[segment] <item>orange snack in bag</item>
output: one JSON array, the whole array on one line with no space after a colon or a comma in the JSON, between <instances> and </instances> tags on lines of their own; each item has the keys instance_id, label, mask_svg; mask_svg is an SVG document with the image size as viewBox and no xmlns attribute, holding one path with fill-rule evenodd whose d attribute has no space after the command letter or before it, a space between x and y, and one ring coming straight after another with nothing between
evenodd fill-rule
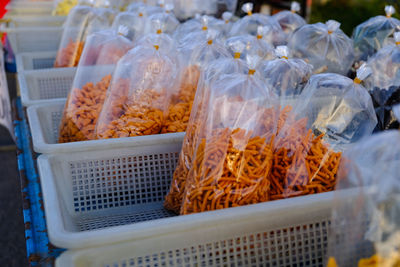
<instances>
[{"instance_id":1,"label":"orange snack in bag","mask_svg":"<svg viewBox=\"0 0 400 267\"><path fill-rule=\"evenodd\" d=\"M106 93L111 80L111 75L107 75L102 80L95 84L89 82L80 89L76 90L75 93L70 95L67 103L69 103L68 107L64 110L63 117L61 122L59 139L59 143L73 142L78 141L83 141L95 139L94 132L98 117L105 99Z\"/></svg>"},{"instance_id":2,"label":"orange snack in bag","mask_svg":"<svg viewBox=\"0 0 400 267\"><path fill-rule=\"evenodd\" d=\"M61 49L57 54L56 60L54 66L55 68L62 67L75 67L78 65L84 46L84 42L74 42L71 40L66 47Z\"/></svg>"}]
</instances>

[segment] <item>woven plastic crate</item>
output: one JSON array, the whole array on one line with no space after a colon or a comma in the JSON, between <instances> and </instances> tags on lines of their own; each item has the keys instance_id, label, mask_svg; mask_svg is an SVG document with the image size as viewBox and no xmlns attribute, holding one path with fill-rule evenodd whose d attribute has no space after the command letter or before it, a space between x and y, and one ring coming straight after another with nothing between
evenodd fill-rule
<instances>
[{"instance_id":1,"label":"woven plastic crate","mask_svg":"<svg viewBox=\"0 0 400 267\"><path fill-rule=\"evenodd\" d=\"M35 70L42 69L53 68L57 52L55 51L51 51L53 52L32 52L20 53L16 55L16 58L17 72L20 73L27 70Z\"/></svg>"},{"instance_id":2,"label":"woven plastic crate","mask_svg":"<svg viewBox=\"0 0 400 267\"><path fill-rule=\"evenodd\" d=\"M61 16L39 15L9 15L7 14L4 18L7 23L6 24L6 29L9 28L33 27L59 27L63 26L64 22L65 22L66 16Z\"/></svg>"},{"instance_id":3,"label":"woven plastic crate","mask_svg":"<svg viewBox=\"0 0 400 267\"><path fill-rule=\"evenodd\" d=\"M313 235L308 241L314 238L315 232L310 233L308 227L326 227L328 223L332 198L331 193L263 203L256 205L183 216L174 216L163 208L164 197L168 191L171 179L179 154L181 142L172 142L161 144L154 142L150 144L125 145L121 148L73 153L42 155L37 159L41 179L49 236L52 243L57 246L70 249L77 249L127 241L141 241L145 239L172 234L186 236L186 240L176 240L178 245L189 240L195 244L206 237L212 240L224 240L228 237L233 238L276 230L285 231L305 231L307 235ZM319 233L319 242L322 250L323 235ZM198 234L190 235L196 229L203 229ZM299 241L305 242L304 237L299 237ZM207 229L211 231L207 236Z\"/></svg>"},{"instance_id":4,"label":"woven plastic crate","mask_svg":"<svg viewBox=\"0 0 400 267\"><path fill-rule=\"evenodd\" d=\"M63 27L21 27L17 28L6 28L5 31L7 33L7 37L9 41L14 54L25 52L57 51L59 45L63 31Z\"/></svg>"},{"instance_id":5,"label":"woven plastic crate","mask_svg":"<svg viewBox=\"0 0 400 267\"><path fill-rule=\"evenodd\" d=\"M102 266L106 267L139 266L280 266L290 267L305 266L323 266L328 242L327 238L328 234L332 199L332 192L319 195L309 196L254 205L193 215L163 219L165 224L177 223L180 219L185 221L186 225L175 232L170 232L164 235L156 235L144 240L135 240L94 248L64 252L56 261L56 267L83 267ZM131 233L126 231L127 237Z\"/></svg>"},{"instance_id":6,"label":"woven plastic crate","mask_svg":"<svg viewBox=\"0 0 400 267\"><path fill-rule=\"evenodd\" d=\"M22 103L24 106L28 106L36 104L46 103L66 98L72 86L73 80L76 72L76 68L55 68L53 69L49 69L25 71L18 74L18 79Z\"/></svg>"},{"instance_id":7,"label":"woven plastic crate","mask_svg":"<svg viewBox=\"0 0 400 267\"><path fill-rule=\"evenodd\" d=\"M52 1L12 1L5 7L8 11L7 15L51 15L53 7L53 5Z\"/></svg>"},{"instance_id":8,"label":"woven plastic crate","mask_svg":"<svg viewBox=\"0 0 400 267\"><path fill-rule=\"evenodd\" d=\"M59 126L62 114L64 108L65 100L59 100L39 105L35 105L28 107L27 111L32 137L34 151L38 153L72 153L82 151L88 151L105 149L109 149L127 146L135 146L139 144L151 144L155 142L162 144L172 142L176 142L180 143L183 141L184 133L167 134L113 139L85 141L79 142L65 143L61 144L57 143L59 130Z\"/></svg>"}]
</instances>

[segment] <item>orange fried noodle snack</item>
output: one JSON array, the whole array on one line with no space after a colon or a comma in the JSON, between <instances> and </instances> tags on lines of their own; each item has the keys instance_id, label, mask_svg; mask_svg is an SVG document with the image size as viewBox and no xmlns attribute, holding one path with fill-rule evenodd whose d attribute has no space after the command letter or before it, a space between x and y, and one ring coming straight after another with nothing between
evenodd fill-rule
<instances>
[{"instance_id":1,"label":"orange fried noodle snack","mask_svg":"<svg viewBox=\"0 0 400 267\"><path fill-rule=\"evenodd\" d=\"M227 128L223 129L215 130L212 136L208 139L203 138L197 150L192 169L189 174L190 184L187 184L184 199L182 206L181 213L186 214L251 204L269 200L268 192L269 184L267 177L272 166L272 157L273 155L272 144L267 142L265 137L256 136L250 137L251 133L241 129L231 130Z\"/></svg>"},{"instance_id":2,"label":"orange fried noodle snack","mask_svg":"<svg viewBox=\"0 0 400 267\"><path fill-rule=\"evenodd\" d=\"M160 93L151 89L145 89L138 95L134 97L128 97L129 85L129 81L125 80L121 80L118 85L121 89L112 91L118 91L118 95L113 95L111 102L112 109L106 122L99 122L97 134L97 137L102 139L113 138L139 136L146 135L159 134L163 125L164 113L161 107L166 100L166 92Z\"/></svg>"},{"instance_id":3,"label":"orange fried noodle snack","mask_svg":"<svg viewBox=\"0 0 400 267\"><path fill-rule=\"evenodd\" d=\"M196 66L189 66L185 71L183 75L182 80L179 91L177 95L173 96L171 104L168 110L168 114L165 120L163 129L161 133L185 132L188 124L193 103L195 96L200 74L200 69Z\"/></svg>"},{"instance_id":4,"label":"orange fried noodle snack","mask_svg":"<svg viewBox=\"0 0 400 267\"><path fill-rule=\"evenodd\" d=\"M71 39L70 41L66 47L61 49L57 54L56 60L54 66L55 67L75 67L78 65L84 46L84 42L73 42Z\"/></svg>"},{"instance_id":5,"label":"orange fried noodle snack","mask_svg":"<svg viewBox=\"0 0 400 267\"><path fill-rule=\"evenodd\" d=\"M330 191L334 189L336 182L336 175L340 164L341 152L337 153L330 149L322 140L323 135L315 136L311 130L306 130L307 120L308 119L304 118L297 121L293 120L289 127L281 128L277 138L276 138L272 170L270 174L271 187L270 191L271 200ZM286 108L283 112L289 112L291 108ZM283 119L289 115L283 115Z\"/></svg>"},{"instance_id":6,"label":"orange fried noodle snack","mask_svg":"<svg viewBox=\"0 0 400 267\"><path fill-rule=\"evenodd\" d=\"M111 75L107 75L100 81L96 84L88 83L80 89L73 89L68 99L66 108L65 108L61 122L59 137L59 142L61 143L90 140L95 139L94 132L98 117L103 105L105 98L111 79Z\"/></svg>"}]
</instances>

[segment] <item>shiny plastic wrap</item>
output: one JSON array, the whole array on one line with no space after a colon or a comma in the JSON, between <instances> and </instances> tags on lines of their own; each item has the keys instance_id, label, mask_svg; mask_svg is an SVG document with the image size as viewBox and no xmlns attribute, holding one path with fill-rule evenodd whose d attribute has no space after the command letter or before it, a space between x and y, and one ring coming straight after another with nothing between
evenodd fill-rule
<instances>
[{"instance_id":1,"label":"shiny plastic wrap","mask_svg":"<svg viewBox=\"0 0 400 267\"><path fill-rule=\"evenodd\" d=\"M60 126L59 141L61 143L90 140L95 139L94 132L98 117L102 107L111 79L113 72L118 61L124 54L133 47L133 43L122 35L127 32L122 26L119 32L108 30L98 32L88 36L76 74L66 104Z\"/></svg>"},{"instance_id":2,"label":"shiny plastic wrap","mask_svg":"<svg viewBox=\"0 0 400 267\"><path fill-rule=\"evenodd\" d=\"M260 57L265 60L270 60L276 58L274 48L263 41L261 36L260 38L248 34L246 35L241 35L229 38L225 41L225 45L228 49L232 56L235 56L236 46L238 42L242 43L244 50L240 53L241 59L245 60L248 54L256 54ZM260 25L259 27L261 30L262 28Z\"/></svg>"},{"instance_id":3,"label":"shiny plastic wrap","mask_svg":"<svg viewBox=\"0 0 400 267\"><path fill-rule=\"evenodd\" d=\"M338 183L336 187L334 204L332 212L332 221L328 239L328 267L342 267L353 266L366 267L381 266L394 267L400 265L400 197L400 131L389 130L364 139L350 147L344 153L338 176Z\"/></svg>"},{"instance_id":4,"label":"shiny plastic wrap","mask_svg":"<svg viewBox=\"0 0 400 267\"><path fill-rule=\"evenodd\" d=\"M111 9L101 8L97 8L86 6L76 6L71 11L67 18L54 66L57 67L73 67L78 65L79 61L87 36L93 33L110 28L113 19L115 14Z\"/></svg>"},{"instance_id":5,"label":"shiny plastic wrap","mask_svg":"<svg viewBox=\"0 0 400 267\"><path fill-rule=\"evenodd\" d=\"M289 49L285 46L278 46L276 49L276 54L279 59L263 61L258 67L259 71L267 83L281 99L281 103L282 105L286 98L293 99L297 97L303 90L309 79L312 74L313 67L301 59L289 58Z\"/></svg>"},{"instance_id":6,"label":"shiny plastic wrap","mask_svg":"<svg viewBox=\"0 0 400 267\"><path fill-rule=\"evenodd\" d=\"M166 10L162 12L158 12L151 15L147 18L147 21L145 29L145 33L149 33L152 32L151 26L151 22L155 20L159 20L162 24L163 25L162 30L165 33L172 35L179 24L179 22L176 18L173 12L172 12L174 8L174 5L170 4L166 4L164 8Z\"/></svg>"},{"instance_id":7,"label":"shiny plastic wrap","mask_svg":"<svg viewBox=\"0 0 400 267\"><path fill-rule=\"evenodd\" d=\"M355 142L366 135L370 135L377 124L377 120L373 105L372 100L366 89L360 84L372 71L364 65L357 71L357 76L354 81L342 75L330 73L324 74L313 75L296 102L295 113L308 118L307 123L307 127L312 130L314 134L318 135L323 134L323 139L332 145L340 146Z\"/></svg>"},{"instance_id":8,"label":"shiny plastic wrap","mask_svg":"<svg viewBox=\"0 0 400 267\"><path fill-rule=\"evenodd\" d=\"M186 214L220 209L263 202L269 199L269 185L268 176L271 170L273 154L273 136L277 128L279 109L277 98L255 72L255 61L253 57L248 74L237 73L224 75L210 84L209 104L205 106L203 121L201 125L202 136L198 139L190 170L187 176L181 209L181 214Z\"/></svg>"},{"instance_id":9,"label":"shiny plastic wrap","mask_svg":"<svg viewBox=\"0 0 400 267\"><path fill-rule=\"evenodd\" d=\"M171 184L170 190L165 200L164 205L166 208L178 214L180 213L180 211L188 173L191 168L194 151L196 150L199 138L204 136L203 127L204 119L207 115L205 111L208 107L211 95L213 95L212 88L210 84L228 74L243 74L248 73L248 68L246 63L239 58L241 58L239 54L244 50L243 44L239 42L235 45L237 57L233 58L224 57L210 62L200 74L200 77L187 128L181 151ZM220 90L220 88L214 88L216 91Z\"/></svg>"},{"instance_id":10,"label":"shiny plastic wrap","mask_svg":"<svg viewBox=\"0 0 400 267\"><path fill-rule=\"evenodd\" d=\"M111 28L115 30L116 30L121 26L127 27L128 31L126 37L130 39L131 40L136 40L136 39L141 37L144 33L144 31L145 25L147 21L143 15L143 12L141 16L140 17L138 13L130 12L121 12L115 18Z\"/></svg>"},{"instance_id":11,"label":"shiny plastic wrap","mask_svg":"<svg viewBox=\"0 0 400 267\"><path fill-rule=\"evenodd\" d=\"M385 8L386 16L379 16L373 17L361 24L356 27L353 33L354 47L356 56L356 60L361 60L366 61L369 57L373 55L384 46L387 42L389 37L396 31L400 31L400 21L392 16L395 12L394 6L386 6Z\"/></svg>"},{"instance_id":12,"label":"shiny plastic wrap","mask_svg":"<svg viewBox=\"0 0 400 267\"><path fill-rule=\"evenodd\" d=\"M394 114L392 108L393 105L400 104L400 32L394 33L395 44L385 46L369 59L367 63L372 70L372 74L364 81L364 85L371 95L373 100L378 120L377 130L398 129L399 127L399 123Z\"/></svg>"},{"instance_id":13,"label":"shiny plastic wrap","mask_svg":"<svg viewBox=\"0 0 400 267\"><path fill-rule=\"evenodd\" d=\"M231 58L231 56L224 46L216 40L217 33L213 30L209 30L206 37L195 46L188 61L182 63L183 68L181 85L178 91L173 94L171 104L168 110L168 114L162 131L163 133L176 132L181 132L185 131L188 123L192 106L198 85L200 75L202 71L207 68L210 62L224 58Z\"/></svg>"},{"instance_id":14,"label":"shiny plastic wrap","mask_svg":"<svg viewBox=\"0 0 400 267\"><path fill-rule=\"evenodd\" d=\"M314 67L314 73L330 72L344 75L348 74L354 61L354 52L352 40L345 35L340 29L340 23L336 21L330 20L325 23L326 24L320 23L305 25L296 30L291 37L288 43L289 48L294 57L301 58Z\"/></svg>"},{"instance_id":15,"label":"shiny plastic wrap","mask_svg":"<svg viewBox=\"0 0 400 267\"><path fill-rule=\"evenodd\" d=\"M287 42L291 34L297 29L306 24L306 22L303 17L302 17L296 13L300 11L300 4L297 2L293 1L291 5L291 10L289 11L282 11L272 16L278 21L282 29L285 34L285 41Z\"/></svg>"},{"instance_id":16,"label":"shiny plastic wrap","mask_svg":"<svg viewBox=\"0 0 400 267\"><path fill-rule=\"evenodd\" d=\"M178 52L162 48L160 44L156 41L153 46L138 46L128 52L118 63L101 112L98 121L96 128L96 137L102 139L145 135L160 134L163 126L165 117L171 100L172 94L176 89L179 84L179 76L180 70L176 56Z\"/></svg>"}]
</instances>

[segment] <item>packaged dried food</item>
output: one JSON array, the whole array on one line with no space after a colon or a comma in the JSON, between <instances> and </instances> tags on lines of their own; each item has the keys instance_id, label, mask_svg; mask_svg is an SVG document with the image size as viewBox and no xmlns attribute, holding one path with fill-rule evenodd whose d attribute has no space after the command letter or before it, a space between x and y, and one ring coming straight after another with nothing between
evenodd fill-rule
<instances>
[{"instance_id":1,"label":"packaged dried food","mask_svg":"<svg viewBox=\"0 0 400 267\"><path fill-rule=\"evenodd\" d=\"M271 168L273 152L273 135L276 130L278 121L276 117L279 112L277 98L255 73L256 60L251 57L248 74L237 73L224 75L210 84L210 91L211 95L207 98L209 102L204 111L204 117L200 127L202 135L198 140L192 160L192 165L187 177L181 210L181 214L186 214L251 204L268 200L269 193L268 189L269 183L267 178Z\"/></svg>"},{"instance_id":2,"label":"packaged dried food","mask_svg":"<svg viewBox=\"0 0 400 267\"><path fill-rule=\"evenodd\" d=\"M259 71L267 83L281 99L281 104L288 98L293 99L300 95L312 74L313 67L305 62L304 60L295 58L289 58L289 49L285 46L278 46L275 53L278 59L272 60L268 60L261 62L258 68Z\"/></svg>"},{"instance_id":3,"label":"packaged dried food","mask_svg":"<svg viewBox=\"0 0 400 267\"><path fill-rule=\"evenodd\" d=\"M164 33L170 34L172 35L179 24L179 21L178 21L173 13L174 5L172 4L166 4L164 8L165 10L162 12L158 12L153 14L148 17L145 29L145 33L149 33L152 32L151 22L155 20L157 20L161 21L162 25L163 25L162 30Z\"/></svg>"},{"instance_id":4,"label":"packaged dried food","mask_svg":"<svg viewBox=\"0 0 400 267\"><path fill-rule=\"evenodd\" d=\"M396 130L389 130L370 136L355 144L345 151L343 157L338 176L338 183L336 187L332 212L332 220L328 238L328 267L337 267L357 266L361 267L380 266L400 266L400 246L399 242L400 230L400 182L399 178L400 168L400 133Z\"/></svg>"},{"instance_id":5,"label":"packaged dried food","mask_svg":"<svg viewBox=\"0 0 400 267\"><path fill-rule=\"evenodd\" d=\"M127 31L122 25L118 32L110 30L101 31L88 36L77 71L74 79L72 88L69 94L63 114L60 127L59 140L60 143L91 140L95 139L94 132L98 117L105 99L107 90L111 81L112 75L118 60L129 50L133 47L133 43L128 39L123 36Z\"/></svg>"},{"instance_id":6,"label":"packaged dried food","mask_svg":"<svg viewBox=\"0 0 400 267\"><path fill-rule=\"evenodd\" d=\"M361 24L356 27L353 33L354 47L356 56L356 60L360 60L365 61L383 47L386 42L391 35L396 31L400 31L400 21L392 16L395 12L394 6L386 6L385 8L386 16L379 16L373 17Z\"/></svg>"},{"instance_id":7,"label":"packaged dried food","mask_svg":"<svg viewBox=\"0 0 400 267\"><path fill-rule=\"evenodd\" d=\"M172 93L178 87L180 70L178 64L177 51L167 50L163 49L156 41L153 46L138 46L128 52L118 63L101 112L98 121L96 128L96 137L102 139L159 134L162 128L169 104L170 104Z\"/></svg>"},{"instance_id":8,"label":"packaged dried food","mask_svg":"<svg viewBox=\"0 0 400 267\"><path fill-rule=\"evenodd\" d=\"M278 21L282 29L285 34L285 41L287 42L291 34L297 29L306 24L306 22L301 16L296 13L300 11L300 4L297 2L293 1L291 4L291 10L289 11L282 11L272 16Z\"/></svg>"},{"instance_id":9,"label":"packaged dried food","mask_svg":"<svg viewBox=\"0 0 400 267\"><path fill-rule=\"evenodd\" d=\"M242 6L242 10L248 14L234 23L229 34L230 37L249 34L255 36L259 35L259 26L263 27L263 38L268 44L276 46L281 45L285 43L285 36L283 31L277 20L275 18L262 14L255 13L255 14L252 13L253 5L252 3L247 3Z\"/></svg>"},{"instance_id":10,"label":"packaged dried food","mask_svg":"<svg viewBox=\"0 0 400 267\"><path fill-rule=\"evenodd\" d=\"M371 134L377 123L377 120L373 106L372 100L368 92L360 83L371 73L371 69L363 65L357 72L357 76L354 81L344 76L332 73L313 75L296 102L295 113L308 118L307 127L313 131L317 135L324 134L323 139L332 145L338 146L355 142L364 136Z\"/></svg>"},{"instance_id":11,"label":"packaged dried food","mask_svg":"<svg viewBox=\"0 0 400 267\"><path fill-rule=\"evenodd\" d=\"M239 54L244 61L248 54L256 54L260 57L265 60L270 60L275 58L274 48L263 41L261 36L260 38L248 34L246 35L241 35L229 38L225 41L225 45L231 54L235 57L235 47L239 41L241 43L244 45L244 50ZM259 30L260 28L260 32L262 28L260 25Z\"/></svg>"},{"instance_id":12,"label":"packaged dried food","mask_svg":"<svg viewBox=\"0 0 400 267\"><path fill-rule=\"evenodd\" d=\"M385 46L369 59L367 63L370 68L372 68L372 73L364 82L365 87L371 94L378 120L377 130L398 129L399 125L398 121L395 117L392 108L393 105L400 104L400 32L394 33L395 44Z\"/></svg>"},{"instance_id":13,"label":"packaged dried food","mask_svg":"<svg viewBox=\"0 0 400 267\"><path fill-rule=\"evenodd\" d=\"M352 40L345 35L340 29L340 23L336 21L330 20L325 23L326 24L320 23L305 25L301 27L293 33L288 43L289 48L294 57L301 58L314 67L314 73L330 72L344 75L348 74L354 61L354 52Z\"/></svg>"},{"instance_id":14,"label":"packaged dried food","mask_svg":"<svg viewBox=\"0 0 400 267\"><path fill-rule=\"evenodd\" d=\"M207 37L195 46L188 61L182 63L184 69L182 73L182 78L179 90L173 94L171 102L162 132L164 133L177 132L181 132L185 131L188 123L193 102L198 85L200 75L203 70L206 69L210 62L224 58L231 58L230 54L223 45L216 40L217 33L210 29L207 33Z\"/></svg>"},{"instance_id":15,"label":"packaged dried food","mask_svg":"<svg viewBox=\"0 0 400 267\"><path fill-rule=\"evenodd\" d=\"M115 14L111 9L101 8L97 8L86 6L76 6L71 11L67 18L54 66L57 67L73 67L78 65L85 41L88 35L110 27Z\"/></svg>"}]
</instances>

